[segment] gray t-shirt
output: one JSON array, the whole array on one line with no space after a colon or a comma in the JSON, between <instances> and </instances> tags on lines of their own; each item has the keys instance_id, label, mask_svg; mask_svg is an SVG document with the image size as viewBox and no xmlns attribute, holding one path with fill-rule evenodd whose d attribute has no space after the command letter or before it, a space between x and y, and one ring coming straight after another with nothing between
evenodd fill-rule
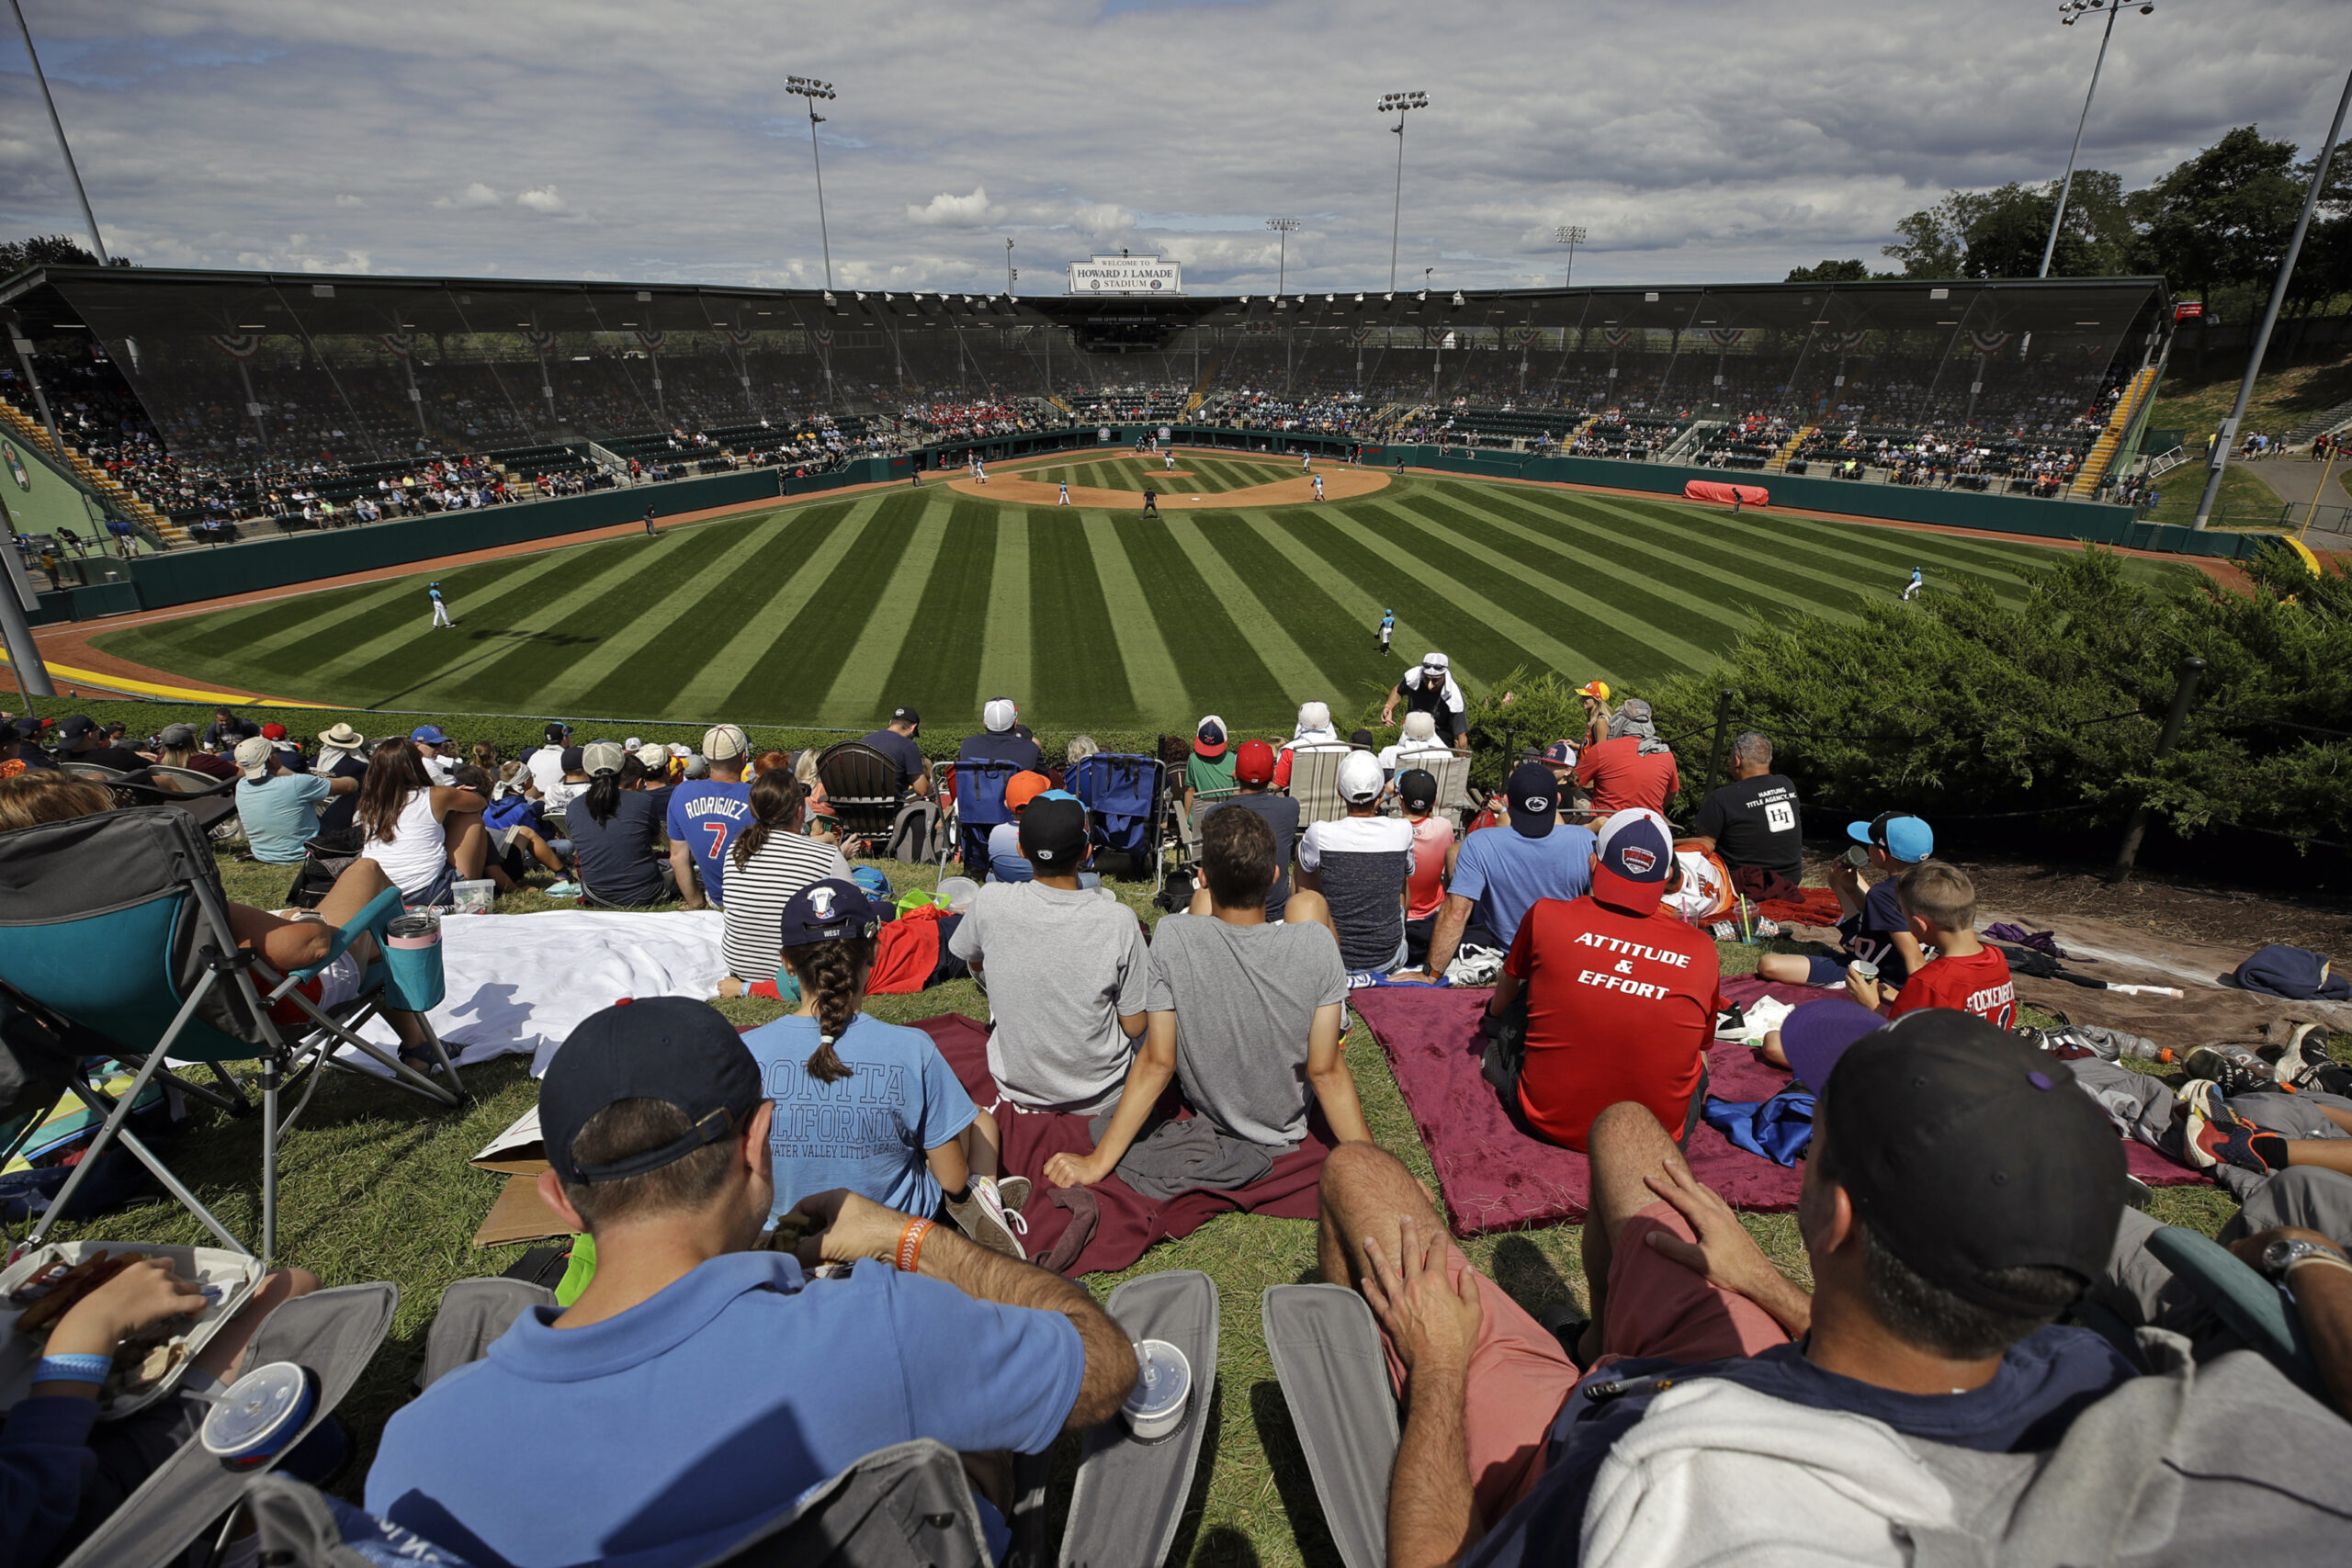
<instances>
[{"instance_id":1,"label":"gray t-shirt","mask_svg":"<svg viewBox=\"0 0 2352 1568\"><path fill-rule=\"evenodd\" d=\"M954 956L983 964L994 1027L989 1041L989 1070L1009 1100L1032 1109L1091 1115L1117 1100L1135 1049L1118 1018L1144 1012L1149 954L1140 922L1108 888L1068 890L1033 882L986 884L948 941Z\"/></svg>"},{"instance_id":2,"label":"gray t-shirt","mask_svg":"<svg viewBox=\"0 0 2352 1568\"><path fill-rule=\"evenodd\" d=\"M1311 824L1298 844L1300 868L1317 874L1339 935L1343 963L1350 971L1390 972L1399 960L1405 943L1403 892L1412 871L1412 824L1399 818L1351 816Z\"/></svg>"},{"instance_id":3,"label":"gray t-shirt","mask_svg":"<svg viewBox=\"0 0 2352 1568\"><path fill-rule=\"evenodd\" d=\"M1178 1079L1190 1106L1230 1134L1260 1144L1288 1147L1305 1136L1308 1089L1305 1077L1310 1025L1318 1007L1343 1001L1348 983L1337 945L1324 928L1314 924L1236 926L1212 917L1178 914L1162 919L1152 936L1148 1010L1176 1013Z\"/></svg>"}]
</instances>

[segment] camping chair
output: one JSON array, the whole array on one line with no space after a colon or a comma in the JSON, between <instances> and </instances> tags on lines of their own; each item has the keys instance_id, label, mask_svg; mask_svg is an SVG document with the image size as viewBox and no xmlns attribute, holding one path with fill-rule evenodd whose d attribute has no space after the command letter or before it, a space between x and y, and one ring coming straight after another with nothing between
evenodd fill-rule
<instances>
[{"instance_id":1,"label":"camping chair","mask_svg":"<svg viewBox=\"0 0 2352 1568\"><path fill-rule=\"evenodd\" d=\"M359 1379L390 1329L397 1305L398 1288L388 1281L324 1290L283 1303L270 1314L251 1342L244 1363L248 1370L277 1361L293 1361L311 1372L318 1392L314 1409L296 1438L254 1468L232 1468L208 1452L193 1434L60 1565L63 1568L167 1568L220 1519L225 1527L246 1487L269 1478L270 1471L322 1425ZM225 1541L225 1528L215 1535L214 1555Z\"/></svg>"},{"instance_id":2,"label":"camping chair","mask_svg":"<svg viewBox=\"0 0 2352 1568\"><path fill-rule=\"evenodd\" d=\"M59 763L60 769L74 778L110 784L118 783L126 776L121 771L92 763L66 761Z\"/></svg>"},{"instance_id":3,"label":"camping chair","mask_svg":"<svg viewBox=\"0 0 2352 1568\"><path fill-rule=\"evenodd\" d=\"M82 1034L84 1055L105 1054L137 1066L137 1077L111 1107L83 1160L29 1237L38 1246L109 1143L119 1138L225 1247L248 1251L161 1163L122 1130L132 1107L168 1062L221 1064L256 1059L262 1066L262 1259L266 1266L275 1247L277 1145L309 1103L326 1064L359 1071L335 1058L347 1046L389 1069L396 1085L441 1105L455 1107L460 1097L360 1036L357 1029L384 1009L389 972L381 964L368 970L357 996L328 1015L295 988L337 959L364 931L379 938L401 908L398 888L388 888L337 933L325 962L285 976L235 944L212 852L187 815L173 807L146 807L43 824L0 834L0 980L23 1003ZM301 1099L282 1121L277 1112L281 1084L308 1075ZM456 1084L456 1067L427 1023L427 1043L441 1072ZM281 1001L298 1010L305 1021L288 1032L269 1015ZM106 1099L85 1077L76 1092L94 1104Z\"/></svg>"},{"instance_id":4,"label":"camping chair","mask_svg":"<svg viewBox=\"0 0 2352 1568\"><path fill-rule=\"evenodd\" d=\"M1431 773L1438 786L1434 808L1436 815L1457 818L1460 811L1475 805L1470 789L1471 757L1466 753L1436 748L1398 755L1396 771L1399 774L1415 767Z\"/></svg>"},{"instance_id":5,"label":"camping chair","mask_svg":"<svg viewBox=\"0 0 2352 1568\"><path fill-rule=\"evenodd\" d=\"M893 835L905 800L898 782L898 764L880 751L857 740L834 744L820 754L817 772L827 795L827 812L838 819L843 838L867 838L887 842Z\"/></svg>"},{"instance_id":6,"label":"camping chair","mask_svg":"<svg viewBox=\"0 0 2352 1568\"><path fill-rule=\"evenodd\" d=\"M1105 1308L1132 1338L1157 1338L1174 1344L1185 1354L1194 1380L1181 1424L1171 1435L1154 1441L1139 1441L1118 1417L1087 1431L1058 1559L1061 1568L1159 1568L1173 1545L1192 1486L1204 1434L1214 1422L1220 1297L1213 1280L1198 1270L1169 1270L1132 1279L1113 1291Z\"/></svg>"},{"instance_id":7,"label":"camping chair","mask_svg":"<svg viewBox=\"0 0 2352 1568\"><path fill-rule=\"evenodd\" d=\"M1154 852L1153 830L1159 815L1164 773L1158 759L1140 755L1097 752L1081 759L1069 772L1069 789L1088 809L1091 838L1099 849L1123 853L1137 864L1148 854L1155 862L1155 894L1158 890L1162 869Z\"/></svg>"},{"instance_id":8,"label":"camping chair","mask_svg":"<svg viewBox=\"0 0 2352 1568\"><path fill-rule=\"evenodd\" d=\"M188 812L201 829L210 831L225 822L233 825L237 822L235 793L239 779L220 779L189 769L153 764L110 781L120 805L169 805Z\"/></svg>"},{"instance_id":9,"label":"camping chair","mask_svg":"<svg viewBox=\"0 0 2352 1568\"><path fill-rule=\"evenodd\" d=\"M1350 753L1349 747L1294 747L1287 793L1300 804L1300 831L1317 822L1337 819L1346 816L1346 807L1339 793L1338 779L1340 764Z\"/></svg>"},{"instance_id":10,"label":"camping chair","mask_svg":"<svg viewBox=\"0 0 2352 1568\"><path fill-rule=\"evenodd\" d=\"M1345 1568L1385 1568L1387 1497L1399 1438L1397 1410L1376 1323L1362 1295L1345 1286L1320 1284L1272 1285L1261 1298L1264 1337L1330 1534Z\"/></svg>"},{"instance_id":11,"label":"camping chair","mask_svg":"<svg viewBox=\"0 0 2352 1568\"><path fill-rule=\"evenodd\" d=\"M2258 1352L2290 1380L2324 1404L2329 1397L2299 1314L2285 1286L2272 1282L2216 1241L2183 1227L2165 1225L2150 1232L2143 1244L2148 1253L2167 1268L2235 1337L2237 1342ZM2136 1361L2139 1357L2134 1329L2105 1309L2086 1300L2077 1304L2076 1315Z\"/></svg>"},{"instance_id":12,"label":"camping chair","mask_svg":"<svg viewBox=\"0 0 2352 1568\"><path fill-rule=\"evenodd\" d=\"M1019 763L1000 760L958 759L955 765L955 794L952 803L953 832L943 826L938 861L943 873L952 847L962 860L967 876L984 881L989 874L988 836L993 828L1013 820L1005 800L1005 789L1014 773L1022 771Z\"/></svg>"}]
</instances>

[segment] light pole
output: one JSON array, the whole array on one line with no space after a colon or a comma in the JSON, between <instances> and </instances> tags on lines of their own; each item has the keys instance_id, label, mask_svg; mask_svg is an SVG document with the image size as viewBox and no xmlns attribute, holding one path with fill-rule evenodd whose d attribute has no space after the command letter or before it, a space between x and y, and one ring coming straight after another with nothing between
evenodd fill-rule
<instances>
[{"instance_id":1,"label":"light pole","mask_svg":"<svg viewBox=\"0 0 2352 1568\"><path fill-rule=\"evenodd\" d=\"M1012 238L1008 237L1005 242L1007 252L1007 278L1008 282L1007 294L1009 299L1012 294L1013 286L1017 280L1017 268L1013 265L1012 257L1015 243Z\"/></svg>"},{"instance_id":2,"label":"light pole","mask_svg":"<svg viewBox=\"0 0 2352 1568\"><path fill-rule=\"evenodd\" d=\"M1286 241L1288 233L1299 229L1301 220L1295 218L1280 217L1266 219L1266 228L1279 234L1278 250L1278 285L1275 299L1280 299L1283 295L1286 279Z\"/></svg>"},{"instance_id":3,"label":"light pole","mask_svg":"<svg viewBox=\"0 0 2352 1568\"><path fill-rule=\"evenodd\" d=\"M2105 10L2107 18L2059 197L2037 277L2048 277L2070 192L2072 178L2108 45L2117 16L2124 9L2128 0L2059 0L2061 25L2071 27L2083 13ZM2136 8L2144 16L2154 11L2154 0L2142 0Z\"/></svg>"},{"instance_id":4,"label":"light pole","mask_svg":"<svg viewBox=\"0 0 2352 1568\"><path fill-rule=\"evenodd\" d=\"M1401 219L1401 177L1404 151L1405 117L1408 112L1430 106L1427 95L1419 91L1385 94L1376 106L1377 112L1384 116L1394 111L1398 117L1396 124L1389 129L1398 137L1397 152L1396 208L1392 221L1392 254L1389 292L1395 292L1398 239Z\"/></svg>"},{"instance_id":5,"label":"light pole","mask_svg":"<svg viewBox=\"0 0 2352 1568\"><path fill-rule=\"evenodd\" d=\"M18 0L10 0L11 8L24 42L32 69L46 106L66 169L74 186L98 262L102 265L111 265L109 259L45 76Z\"/></svg>"},{"instance_id":6,"label":"light pole","mask_svg":"<svg viewBox=\"0 0 2352 1568\"><path fill-rule=\"evenodd\" d=\"M831 85L817 79L794 75L787 78L786 93L807 99L811 130L812 164L815 172L820 229L820 242L823 251L826 290L830 292L832 287L830 267L830 250L823 205L820 159L818 149L817 127L826 119L816 112L815 104L820 99L831 101L837 96Z\"/></svg>"},{"instance_id":7,"label":"light pole","mask_svg":"<svg viewBox=\"0 0 2352 1568\"><path fill-rule=\"evenodd\" d=\"M1587 229L1583 226L1561 226L1555 229L1554 238L1556 243L1566 245L1568 249L1568 259L1564 279L1564 289L1572 283L1574 248L1587 240Z\"/></svg>"}]
</instances>

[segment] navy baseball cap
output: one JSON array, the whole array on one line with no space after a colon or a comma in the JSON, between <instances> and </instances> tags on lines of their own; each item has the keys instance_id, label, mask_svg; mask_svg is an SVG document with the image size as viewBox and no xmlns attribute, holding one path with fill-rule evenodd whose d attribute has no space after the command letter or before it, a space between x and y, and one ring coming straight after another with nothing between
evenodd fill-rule
<instances>
[{"instance_id":1,"label":"navy baseball cap","mask_svg":"<svg viewBox=\"0 0 2352 1568\"><path fill-rule=\"evenodd\" d=\"M548 1163L565 1185L586 1185L618 1179L660 1168L722 1139L740 1134L763 1099L759 1066L735 1028L710 1004L689 997L659 997L624 1001L592 1014L573 1030L550 1063L540 1086L539 1122ZM691 1124L688 1132L666 1145L603 1165L582 1168L572 1159L572 1143L589 1120L612 1104L630 1099L658 1100L676 1108Z\"/></svg>"},{"instance_id":2,"label":"navy baseball cap","mask_svg":"<svg viewBox=\"0 0 2352 1568\"><path fill-rule=\"evenodd\" d=\"M1057 799L1040 795L1023 811L1019 827L1019 844L1022 854L1035 867L1057 874L1065 874L1082 861L1088 840L1087 814L1082 804L1074 799Z\"/></svg>"},{"instance_id":3,"label":"navy baseball cap","mask_svg":"<svg viewBox=\"0 0 2352 1568\"><path fill-rule=\"evenodd\" d=\"M1424 811L1433 808L1439 788L1433 774L1424 769L1413 768L1399 773L1395 781L1395 787L1401 801L1411 810Z\"/></svg>"},{"instance_id":4,"label":"navy baseball cap","mask_svg":"<svg viewBox=\"0 0 2352 1568\"><path fill-rule=\"evenodd\" d=\"M1600 828L1592 894L1597 900L1628 913L1644 916L1654 912L1663 897L1674 860L1672 840L1666 821L1656 811L1637 807L1623 809L1610 817Z\"/></svg>"},{"instance_id":5,"label":"navy baseball cap","mask_svg":"<svg viewBox=\"0 0 2352 1568\"><path fill-rule=\"evenodd\" d=\"M1929 825L1917 816L1890 812L1882 814L1870 822L1852 822L1847 829L1852 841L1883 848L1894 861L1915 864L1929 858L1934 852L1934 837Z\"/></svg>"},{"instance_id":6,"label":"navy baseball cap","mask_svg":"<svg viewBox=\"0 0 2352 1568\"><path fill-rule=\"evenodd\" d=\"M75 714L68 716L59 722L57 728L58 739L62 740L74 740L96 732L99 728L92 718L85 715Z\"/></svg>"},{"instance_id":7,"label":"navy baseball cap","mask_svg":"<svg viewBox=\"0 0 2352 1568\"><path fill-rule=\"evenodd\" d=\"M1577 749L1572 741L1561 739L1545 747L1541 759L1550 764L1574 767L1578 761Z\"/></svg>"},{"instance_id":8,"label":"navy baseball cap","mask_svg":"<svg viewBox=\"0 0 2352 1568\"><path fill-rule=\"evenodd\" d=\"M1818 1094L1840 1056L1856 1042L1887 1024L1884 1016L1843 996L1804 1003L1793 1009L1780 1026L1781 1044L1795 1080Z\"/></svg>"},{"instance_id":9,"label":"navy baseball cap","mask_svg":"<svg viewBox=\"0 0 2352 1568\"><path fill-rule=\"evenodd\" d=\"M822 941L871 939L878 932L880 915L865 892L854 881L828 877L805 886L787 902L780 916L780 945L789 947Z\"/></svg>"},{"instance_id":10,"label":"navy baseball cap","mask_svg":"<svg viewBox=\"0 0 2352 1568\"><path fill-rule=\"evenodd\" d=\"M438 746L447 744L447 739L444 732L436 727L429 724L418 727L411 732L411 739L415 741Z\"/></svg>"},{"instance_id":11,"label":"navy baseball cap","mask_svg":"<svg viewBox=\"0 0 2352 1568\"><path fill-rule=\"evenodd\" d=\"M1524 837L1537 838L1546 837L1557 823L1558 785L1549 767L1539 761L1523 761L1515 768L1508 779L1506 794L1511 827Z\"/></svg>"}]
</instances>

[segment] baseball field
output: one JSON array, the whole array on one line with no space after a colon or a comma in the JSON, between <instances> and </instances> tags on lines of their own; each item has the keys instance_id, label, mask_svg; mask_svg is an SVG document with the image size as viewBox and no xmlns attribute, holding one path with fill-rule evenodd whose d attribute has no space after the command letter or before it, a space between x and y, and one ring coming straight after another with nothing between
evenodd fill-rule
<instances>
[{"instance_id":1,"label":"baseball field","mask_svg":"<svg viewBox=\"0 0 2352 1568\"><path fill-rule=\"evenodd\" d=\"M466 565L437 576L457 624L432 627L425 574L297 594L99 636L104 651L192 680L349 707L861 726L909 705L951 727L991 694L1012 694L1039 726L1176 728L1212 710L1244 727L1283 725L1307 696L1351 715L1426 649L1443 649L1475 688L1521 665L1630 688L1708 663L1755 618L1806 612L1849 616L1865 599L1894 597L1918 566L1931 593L1979 580L2006 598L2020 593L2018 568L2045 555L2034 545L1649 500L1318 464L1331 499L1317 502L1295 461L1185 451L1171 473L1161 457L1064 456L902 490L880 491ZM1385 608L1397 617L1395 655L1383 659L1373 634ZM1147 486L1162 510L1139 513ZM2133 560L2137 572L2187 569Z\"/></svg>"}]
</instances>

